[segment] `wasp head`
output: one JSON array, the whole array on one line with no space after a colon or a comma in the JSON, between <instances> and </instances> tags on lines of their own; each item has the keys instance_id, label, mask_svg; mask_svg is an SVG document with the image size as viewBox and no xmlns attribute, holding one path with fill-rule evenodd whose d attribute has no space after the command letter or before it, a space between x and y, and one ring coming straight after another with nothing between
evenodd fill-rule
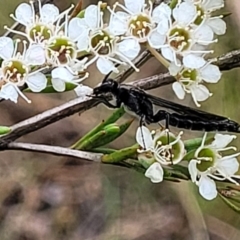
<instances>
[{"instance_id":1,"label":"wasp head","mask_svg":"<svg viewBox=\"0 0 240 240\"><path fill-rule=\"evenodd\" d=\"M111 79L107 79L103 81L101 85L93 89L93 94L96 96L103 94L112 93L113 95L116 91L118 87L118 83L115 81Z\"/></svg>"}]
</instances>

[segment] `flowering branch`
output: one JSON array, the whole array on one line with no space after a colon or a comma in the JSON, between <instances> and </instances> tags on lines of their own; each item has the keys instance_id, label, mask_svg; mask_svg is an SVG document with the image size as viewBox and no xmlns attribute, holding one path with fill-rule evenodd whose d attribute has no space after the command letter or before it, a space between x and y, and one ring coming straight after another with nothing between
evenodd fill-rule
<instances>
[{"instance_id":1,"label":"flowering branch","mask_svg":"<svg viewBox=\"0 0 240 240\"><path fill-rule=\"evenodd\" d=\"M94 99L94 100L89 97L79 98L70 101L60 106L53 108L35 116L16 124L11 127L12 130L10 134L0 137L0 149L4 146L22 136L42 128L46 126L59 120L79 112L80 114L89 109L99 104L100 102ZM173 83L176 79L168 73L161 73L153 76L133 81L134 82L128 83L146 90L152 89ZM227 70L238 67L240 66L240 50L236 50L223 55L211 60L213 63L219 66L221 70ZM136 66L140 66L147 61L150 55L149 55L148 51L145 51L135 60ZM133 68L129 67L117 76L116 80L120 82L124 81L132 72Z\"/></svg>"},{"instance_id":2,"label":"flowering branch","mask_svg":"<svg viewBox=\"0 0 240 240\"><path fill-rule=\"evenodd\" d=\"M240 166L237 160L239 152L228 155L222 152L228 150L236 151L236 147L227 145L237 136L229 135L215 134L214 139L211 143L207 143L205 134L198 146L189 151L186 144L181 140L182 131L177 135L170 132L168 128L152 131L142 126L138 128L136 135L138 146L117 150L108 149L100 154L82 152L81 150L99 151L95 148L101 147L111 142L125 132L131 124L132 120L124 122L120 125L115 121L123 114L124 110L100 124L81 139L71 149L54 146L14 142L17 138L46 126L75 113L81 113L103 101L101 98L97 99L89 97L89 87L78 84L89 76L88 67L94 63L99 71L105 76L112 72L118 73L118 66L126 66L125 70L118 75L115 80L120 83L135 71L139 71L139 67L153 56L168 69L169 73L160 74L129 83L146 90L172 83L173 90L179 99L184 99L187 94L191 94L196 106L200 107L199 103L208 99L212 95L205 83L218 83L221 78L221 71L228 70L240 66L240 49L214 59L205 59L206 55L214 52L206 46L217 42L216 35L223 35L226 31L226 24L222 15L214 12L224 7L224 1L185 0L159 1L145 3L145 1L125 0L123 4L116 1L113 7L99 1L97 5L91 5L82 10L82 1L74 8L73 4L61 14L57 7L51 4L41 5L49 1L38 1L20 4L10 16L17 22L17 27L7 28L9 32L4 36L0 37L0 52L1 60L0 99L10 100L17 103L19 96L31 103L22 90L27 86L27 90L33 92L62 92L74 89L79 97L67 103L49 110L9 127L0 127L0 150L18 150L35 151L52 154L70 156L108 163L121 163L128 158L133 158L132 166L136 165L154 183L161 182L164 178L183 179L191 179L199 188L199 193L206 199L210 200L216 198L218 187L215 182L227 180L239 186L240 175L235 175ZM99 91L99 95L111 94L118 99L119 94L114 94L112 86L119 83L112 81L113 85L106 85L111 80L101 83L111 89ZM201 127L196 129L212 130L208 126L216 125L214 121L203 118ZM238 129L238 124L229 126L220 118L219 122L223 123L223 127L215 129L229 130ZM137 114L141 116L152 116L153 104L146 102L149 109L150 114ZM22 36L26 40L12 39L13 33ZM191 115L181 117L192 125ZM106 22L104 16L105 11L110 12L110 19ZM178 165L182 161L188 161L188 168ZM141 101L136 103L138 109L145 108ZM24 29L18 30L19 24L23 25ZM120 99L126 106L131 106ZM144 46L146 51L140 52ZM133 112L137 112L133 108L129 107Z\"/></svg>"}]
</instances>

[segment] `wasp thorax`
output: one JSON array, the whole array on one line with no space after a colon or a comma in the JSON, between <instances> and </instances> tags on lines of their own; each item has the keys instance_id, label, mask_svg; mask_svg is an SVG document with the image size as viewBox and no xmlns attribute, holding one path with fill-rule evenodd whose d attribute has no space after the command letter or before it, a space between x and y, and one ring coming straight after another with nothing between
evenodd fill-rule
<instances>
[{"instance_id":1,"label":"wasp thorax","mask_svg":"<svg viewBox=\"0 0 240 240\"><path fill-rule=\"evenodd\" d=\"M151 29L151 21L149 17L145 14L140 14L135 16L134 16L130 19L129 26L130 31L131 35L135 36L136 37L141 39L144 38L150 33Z\"/></svg>"},{"instance_id":2,"label":"wasp thorax","mask_svg":"<svg viewBox=\"0 0 240 240\"><path fill-rule=\"evenodd\" d=\"M90 36L90 45L93 52L99 55L108 55L112 53L113 51L115 42L113 37L105 31L103 30L98 30Z\"/></svg>"},{"instance_id":3,"label":"wasp thorax","mask_svg":"<svg viewBox=\"0 0 240 240\"><path fill-rule=\"evenodd\" d=\"M196 158L200 160L200 161L197 165L197 169L202 172L204 172L213 166L215 161L217 157L215 152L212 149L208 148L204 148L200 150L197 155Z\"/></svg>"},{"instance_id":4,"label":"wasp thorax","mask_svg":"<svg viewBox=\"0 0 240 240\"><path fill-rule=\"evenodd\" d=\"M28 66L21 62L22 61L14 60L10 60L12 61L4 62L3 61L2 66L3 74L8 82L19 83L17 84L21 85L24 83L23 78L27 75L29 71Z\"/></svg>"},{"instance_id":5,"label":"wasp thorax","mask_svg":"<svg viewBox=\"0 0 240 240\"><path fill-rule=\"evenodd\" d=\"M35 42L44 42L42 41L46 40L50 39L53 34L53 31L48 27L47 26L38 24L39 25L36 25L29 30L29 35L31 39Z\"/></svg>"},{"instance_id":6,"label":"wasp thorax","mask_svg":"<svg viewBox=\"0 0 240 240\"><path fill-rule=\"evenodd\" d=\"M77 55L77 51L76 44L72 41L69 39L65 37L54 37L51 41L50 39L47 48L47 56L49 60L58 65L63 65L68 63L73 59L75 59Z\"/></svg>"},{"instance_id":7,"label":"wasp thorax","mask_svg":"<svg viewBox=\"0 0 240 240\"><path fill-rule=\"evenodd\" d=\"M190 34L188 30L184 28L175 27L170 31L168 39L169 41L169 45L176 51L184 51L188 49L191 45L191 39Z\"/></svg>"}]
</instances>

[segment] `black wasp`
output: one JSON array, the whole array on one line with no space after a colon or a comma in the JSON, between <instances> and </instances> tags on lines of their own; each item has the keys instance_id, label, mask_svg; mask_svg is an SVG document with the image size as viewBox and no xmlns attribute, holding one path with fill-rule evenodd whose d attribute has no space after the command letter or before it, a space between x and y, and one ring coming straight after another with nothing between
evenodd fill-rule
<instances>
[{"instance_id":1,"label":"black wasp","mask_svg":"<svg viewBox=\"0 0 240 240\"><path fill-rule=\"evenodd\" d=\"M185 106L157 97L151 95L142 90L132 86L128 85L120 84L115 81L111 79L105 79L100 86L94 88L93 93L93 97L99 99L107 106L111 108L119 108L123 104L126 108L140 117L140 124L145 123L149 124L152 123L157 123L162 120L166 120L166 125L170 125L175 127L194 130L211 132L209 131L217 131L240 132L240 125L236 122L229 119L225 117L213 114ZM168 111L164 110L160 110L154 113L154 105L174 111L173 113L169 113ZM116 100L116 104L113 104L107 100L107 94L111 94L114 99Z\"/></svg>"}]
</instances>

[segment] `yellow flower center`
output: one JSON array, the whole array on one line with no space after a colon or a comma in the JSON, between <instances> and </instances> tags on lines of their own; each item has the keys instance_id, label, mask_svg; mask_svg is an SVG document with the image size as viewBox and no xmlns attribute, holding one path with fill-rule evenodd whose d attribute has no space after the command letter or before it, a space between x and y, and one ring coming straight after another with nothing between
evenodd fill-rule
<instances>
[{"instance_id":1,"label":"yellow flower center","mask_svg":"<svg viewBox=\"0 0 240 240\"><path fill-rule=\"evenodd\" d=\"M52 60L56 63L62 65L69 63L71 60L76 58L77 56L77 49L76 44L66 37L56 37L51 40L49 40L48 50L47 51L47 55L48 59Z\"/></svg>"},{"instance_id":2,"label":"yellow flower center","mask_svg":"<svg viewBox=\"0 0 240 240\"><path fill-rule=\"evenodd\" d=\"M99 55L108 55L112 53L114 49L115 41L113 37L107 32L103 30L97 30L96 32L91 34L90 39L91 37L90 44L93 52L97 53Z\"/></svg>"},{"instance_id":3,"label":"yellow flower center","mask_svg":"<svg viewBox=\"0 0 240 240\"><path fill-rule=\"evenodd\" d=\"M29 71L28 66L23 63L23 62L16 60L10 60L2 63L3 75L5 76L6 80L14 83L19 83L17 84L21 85L25 82L22 82L23 79Z\"/></svg>"},{"instance_id":4,"label":"yellow flower center","mask_svg":"<svg viewBox=\"0 0 240 240\"><path fill-rule=\"evenodd\" d=\"M168 36L170 46L176 51L185 51L190 47L191 41L190 35L188 30L185 29L180 27L176 27L172 29L169 34L169 38Z\"/></svg>"},{"instance_id":5,"label":"yellow flower center","mask_svg":"<svg viewBox=\"0 0 240 240\"><path fill-rule=\"evenodd\" d=\"M202 158L201 163L197 164L197 169L202 172L204 172L211 167L212 167L216 158L216 154L212 149L208 148L203 148L198 154L197 158ZM205 161L204 159L205 157Z\"/></svg>"},{"instance_id":6,"label":"yellow flower center","mask_svg":"<svg viewBox=\"0 0 240 240\"><path fill-rule=\"evenodd\" d=\"M48 27L47 26L38 24L39 25L36 25L30 29L28 35L29 33L30 38L35 42L42 42L42 41L50 39L50 38L53 34L52 30Z\"/></svg>"},{"instance_id":7,"label":"yellow flower center","mask_svg":"<svg viewBox=\"0 0 240 240\"><path fill-rule=\"evenodd\" d=\"M129 26L131 34L132 35L138 38L144 38L150 33L151 29L151 23L150 19L147 15L143 14L139 14L131 18L130 23L129 21Z\"/></svg>"}]
</instances>

